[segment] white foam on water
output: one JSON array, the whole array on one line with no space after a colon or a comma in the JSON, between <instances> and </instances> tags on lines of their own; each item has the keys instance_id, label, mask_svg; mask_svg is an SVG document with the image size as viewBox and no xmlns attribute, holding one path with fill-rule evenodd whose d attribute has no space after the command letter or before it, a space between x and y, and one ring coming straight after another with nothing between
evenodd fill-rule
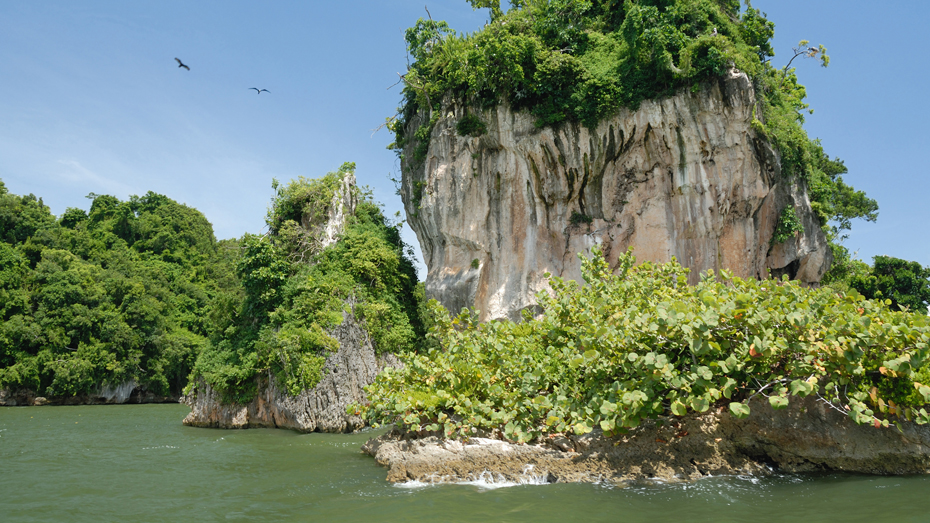
<instances>
[{"instance_id":1,"label":"white foam on water","mask_svg":"<svg viewBox=\"0 0 930 523\"><path fill-rule=\"evenodd\" d=\"M533 474L534 466L528 463L523 469L520 477L516 481L510 480L501 474L495 474L487 470L483 471L475 479L463 481L451 481L448 476L429 476L425 482L415 480L395 484L396 488L417 489L444 484L463 485L473 486L483 490L488 490L527 485L548 485L548 473Z\"/></svg>"}]
</instances>

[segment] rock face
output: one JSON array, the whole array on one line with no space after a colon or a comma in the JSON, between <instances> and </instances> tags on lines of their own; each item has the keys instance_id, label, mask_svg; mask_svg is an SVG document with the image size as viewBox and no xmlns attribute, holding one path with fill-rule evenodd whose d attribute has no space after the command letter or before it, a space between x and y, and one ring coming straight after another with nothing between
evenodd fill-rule
<instances>
[{"instance_id":1,"label":"rock face","mask_svg":"<svg viewBox=\"0 0 930 523\"><path fill-rule=\"evenodd\" d=\"M258 377L258 395L249 403L244 405L224 403L216 392L208 385L200 383L191 394L181 399L193 410L183 421L185 425L201 427L226 428L272 427L292 429L303 432L350 432L364 426L363 418L345 413L348 405L365 401L366 397L363 388L373 382L378 373L386 366L398 366L398 360L392 355L377 357L367 335L353 315L347 314L343 322L330 333L339 343L338 351L328 356L324 366L324 378L312 389L304 391L292 397L279 387L272 375Z\"/></svg>"},{"instance_id":2,"label":"rock face","mask_svg":"<svg viewBox=\"0 0 930 523\"><path fill-rule=\"evenodd\" d=\"M328 218L322 229L320 250L336 242L343 230L348 216L354 215L358 200L356 188L356 179L354 173L348 172L342 179L339 187L335 192L328 208ZM313 224L309 223L305 215L301 225L306 229L312 230Z\"/></svg>"},{"instance_id":3,"label":"rock face","mask_svg":"<svg viewBox=\"0 0 930 523\"><path fill-rule=\"evenodd\" d=\"M774 411L763 401L753 401L751 416L743 420L734 419L727 411L664 420L663 424L648 422L618 438L609 439L596 432L587 435L551 438L543 445L517 445L493 439L474 438L466 442L443 440L433 436L418 439L395 431L369 441L362 449L388 468L388 481L457 482L488 478L499 481L534 483L609 481L619 483L656 480L669 481L696 479L709 475L768 474L774 469L784 472L836 471L873 474L913 474L930 472L930 427L904 423L901 430L857 425L847 416L812 398L793 400L790 408Z\"/></svg>"},{"instance_id":4,"label":"rock face","mask_svg":"<svg viewBox=\"0 0 930 523\"><path fill-rule=\"evenodd\" d=\"M733 71L726 77L695 92L685 91L669 98L643 102L638 110L622 110L592 130L567 124L553 128L536 128L532 115L513 112L505 105L479 113L489 130L481 137L458 136L454 127L467 109L450 103L434 126L424 162L413 161L416 141L409 142L404 152L402 194L409 223L416 233L428 267L426 292L454 312L466 306L480 310L480 318L519 317L519 310L535 305L535 293L548 287L544 272L574 280L581 278L578 255L598 243L611 263L630 246L640 261L667 262L673 257L691 270L692 283L707 269L728 269L739 277L766 277L769 271L811 283L818 282L833 258L811 209L803 182L782 177L778 153L751 127L757 100L747 75ZM805 231L780 245L770 245L778 218L785 207L793 205ZM430 116L421 113L408 122L408 137Z\"/></svg>"}]
</instances>

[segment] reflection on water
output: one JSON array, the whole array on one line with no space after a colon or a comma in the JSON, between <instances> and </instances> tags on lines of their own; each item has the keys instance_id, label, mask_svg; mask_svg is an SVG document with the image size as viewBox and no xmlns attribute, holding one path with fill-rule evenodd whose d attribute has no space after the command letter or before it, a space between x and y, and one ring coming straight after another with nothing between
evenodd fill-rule
<instances>
[{"instance_id":1,"label":"reflection on water","mask_svg":"<svg viewBox=\"0 0 930 523\"><path fill-rule=\"evenodd\" d=\"M519 484L497 482L491 474L465 484L449 485L411 484L396 487L385 482L386 472L358 449L371 434L342 435L304 434L268 429L229 431L184 427L179 422L189 410L181 405L130 405L119 406L33 407L0 408L0 521L7 523L33 521L400 521L511 521L734 522L759 521L930 522L930 479L924 476L890 477L839 475L790 475L761 478L745 477L709 478L689 483L640 485L622 488L609 485Z\"/></svg>"}]
</instances>

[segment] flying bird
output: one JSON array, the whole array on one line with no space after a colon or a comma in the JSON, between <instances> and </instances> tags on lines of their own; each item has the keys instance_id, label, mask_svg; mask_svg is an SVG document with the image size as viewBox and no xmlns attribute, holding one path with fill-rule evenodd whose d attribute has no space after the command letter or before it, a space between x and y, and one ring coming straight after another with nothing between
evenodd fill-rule
<instances>
[{"instance_id":1,"label":"flying bird","mask_svg":"<svg viewBox=\"0 0 930 523\"><path fill-rule=\"evenodd\" d=\"M265 92L271 92L266 89L259 89L257 88L253 87L248 89L256 90L257 92L257 94L259 94L264 91Z\"/></svg>"},{"instance_id":2,"label":"flying bird","mask_svg":"<svg viewBox=\"0 0 930 523\"><path fill-rule=\"evenodd\" d=\"M189 67L182 62L179 58L175 58L179 65L178 67L181 68L183 68L189 71L190 69Z\"/></svg>"}]
</instances>

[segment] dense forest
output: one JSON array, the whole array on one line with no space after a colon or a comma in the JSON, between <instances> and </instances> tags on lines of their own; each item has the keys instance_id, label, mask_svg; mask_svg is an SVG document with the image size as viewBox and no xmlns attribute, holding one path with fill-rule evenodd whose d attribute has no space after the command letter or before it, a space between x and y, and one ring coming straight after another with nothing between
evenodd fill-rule
<instances>
[{"instance_id":1,"label":"dense forest","mask_svg":"<svg viewBox=\"0 0 930 523\"><path fill-rule=\"evenodd\" d=\"M0 181L0 388L31 390L46 396L67 396L91 393L103 384L114 386L133 380L146 389L161 395L177 394L185 384L198 354L204 349L212 332L211 311L228 293L235 293L239 284L233 269L238 250L236 241L216 242L210 222L199 212L154 192L124 201L111 196L90 194L90 212L70 207L57 219L39 197L11 195Z\"/></svg>"},{"instance_id":2,"label":"dense forest","mask_svg":"<svg viewBox=\"0 0 930 523\"><path fill-rule=\"evenodd\" d=\"M91 194L90 212L69 208L57 219L39 197L11 195L0 181L0 389L26 390L50 397L95 394L103 384L113 386L132 381L155 394L177 396L194 379L203 379L231 400L246 400L255 392L255 375L270 369L292 393L318 382L326 352L336 347L326 331L341 322L344 312L354 313L362 322L377 350L398 353L413 350L424 340L422 288L418 288L409 250L401 240L396 224L390 224L367 191L353 187L357 203L337 241L322 249L318 241L335 192L345 175L355 171L352 163L319 179L300 178L278 188L267 218L268 234L247 234L237 240L215 241L211 225L201 213L154 192L124 201L111 196Z\"/></svg>"}]
</instances>

